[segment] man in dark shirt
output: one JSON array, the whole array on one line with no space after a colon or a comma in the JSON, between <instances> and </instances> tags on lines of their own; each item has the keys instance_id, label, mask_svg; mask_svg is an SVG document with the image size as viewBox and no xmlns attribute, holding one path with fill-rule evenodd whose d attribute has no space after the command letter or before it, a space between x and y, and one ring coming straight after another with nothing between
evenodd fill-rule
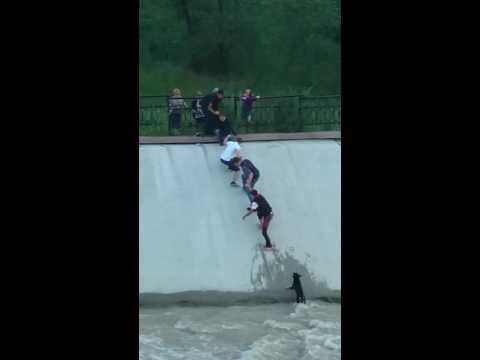
<instances>
[{"instance_id":1,"label":"man in dark shirt","mask_svg":"<svg viewBox=\"0 0 480 360\"><path fill-rule=\"evenodd\" d=\"M267 233L267 230L273 216L272 208L271 207L264 197L255 190L251 190L251 195L253 196L253 200L250 207L246 209L249 211L242 218L243 220L253 212L257 212L257 216L260 222L260 226L262 231L262 234L266 241L266 245L265 248L269 249L273 248L269 237Z\"/></svg>"},{"instance_id":2,"label":"man in dark shirt","mask_svg":"<svg viewBox=\"0 0 480 360\"><path fill-rule=\"evenodd\" d=\"M222 89L219 89L216 93L212 93L203 97L200 103L203 112L206 116L205 133L209 135L213 135L214 129L218 129L218 125L219 121L218 117L220 114L219 109L219 105L221 101L222 101L224 97L224 93Z\"/></svg>"},{"instance_id":3,"label":"man in dark shirt","mask_svg":"<svg viewBox=\"0 0 480 360\"><path fill-rule=\"evenodd\" d=\"M260 176L260 172L250 160L237 158L233 165L239 167L242 171L242 176L243 188L247 194L250 202L254 201L253 200L253 196L251 192L254 188L254 187Z\"/></svg>"}]
</instances>

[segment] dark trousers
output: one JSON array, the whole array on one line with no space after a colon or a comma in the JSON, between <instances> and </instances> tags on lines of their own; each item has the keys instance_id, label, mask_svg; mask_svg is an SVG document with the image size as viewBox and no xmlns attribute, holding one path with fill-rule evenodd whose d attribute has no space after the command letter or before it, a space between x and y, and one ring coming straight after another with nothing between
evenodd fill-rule
<instances>
[{"instance_id":1,"label":"dark trousers","mask_svg":"<svg viewBox=\"0 0 480 360\"><path fill-rule=\"evenodd\" d=\"M169 128L172 129L179 129L181 125L181 118L182 114L181 113L173 112L169 114Z\"/></svg>"},{"instance_id":2,"label":"dark trousers","mask_svg":"<svg viewBox=\"0 0 480 360\"><path fill-rule=\"evenodd\" d=\"M267 230L270 223L272 219L273 215L273 213L270 213L270 214L264 217L263 216L262 226L261 231L262 229L262 234L265 239L266 243L266 247L271 247L272 245L269 237L267 233Z\"/></svg>"},{"instance_id":3,"label":"dark trousers","mask_svg":"<svg viewBox=\"0 0 480 360\"><path fill-rule=\"evenodd\" d=\"M205 126L205 134L208 135L213 135L216 128L217 130L219 126L218 123L219 123L218 116L215 115L209 112L207 114Z\"/></svg>"},{"instance_id":4,"label":"dark trousers","mask_svg":"<svg viewBox=\"0 0 480 360\"><path fill-rule=\"evenodd\" d=\"M237 135L236 134L230 123L228 119L227 118L224 122L219 121L218 136L219 142L222 144L224 140L225 137L230 134L235 135Z\"/></svg>"},{"instance_id":5,"label":"dark trousers","mask_svg":"<svg viewBox=\"0 0 480 360\"><path fill-rule=\"evenodd\" d=\"M202 131L202 128L204 128L206 120L207 119L203 116L204 117L194 117L194 123L196 132L200 133L201 132L205 132L205 130Z\"/></svg>"}]
</instances>

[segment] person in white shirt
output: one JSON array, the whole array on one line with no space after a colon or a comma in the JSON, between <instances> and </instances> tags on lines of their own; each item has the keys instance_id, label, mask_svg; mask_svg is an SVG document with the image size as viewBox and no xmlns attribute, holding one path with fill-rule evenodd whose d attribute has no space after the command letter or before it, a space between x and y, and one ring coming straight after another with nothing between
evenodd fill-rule
<instances>
[{"instance_id":1,"label":"person in white shirt","mask_svg":"<svg viewBox=\"0 0 480 360\"><path fill-rule=\"evenodd\" d=\"M225 148L220 157L220 161L227 166L231 170L234 172L232 181L230 184L233 186L239 186L236 181L237 181L240 175L240 167L236 164L241 157L240 151L241 149L239 142L242 140L239 138L237 138L232 135L227 135L224 140Z\"/></svg>"}]
</instances>

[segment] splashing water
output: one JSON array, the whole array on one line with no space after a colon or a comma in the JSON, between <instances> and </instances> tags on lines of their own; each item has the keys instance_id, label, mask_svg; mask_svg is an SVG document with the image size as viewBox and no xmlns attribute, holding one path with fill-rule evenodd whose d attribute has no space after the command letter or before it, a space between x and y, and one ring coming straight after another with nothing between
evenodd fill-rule
<instances>
[{"instance_id":1,"label":"splashing water","mask_svg":"<svg viewBox=\"0 0 480 360\"><path fill-rule=\"evenodd\" d=\"M212 306L184 307L177 306L154 308L140 308L139 359L144 360L148 359L159 360L184 359L195 360L271 360L288 360L292 359L307 360L340 359L341 347L340 305L325 303L319 301L311 301L306 304L279 303L264 305L217 307Z\"/></svg>"}]
</instances>

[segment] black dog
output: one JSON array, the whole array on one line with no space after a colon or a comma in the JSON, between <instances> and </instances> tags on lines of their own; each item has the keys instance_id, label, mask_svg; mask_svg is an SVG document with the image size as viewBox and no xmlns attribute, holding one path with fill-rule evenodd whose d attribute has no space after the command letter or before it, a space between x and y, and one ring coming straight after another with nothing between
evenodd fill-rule
<instances>
[{"instance_id":1,"label":"black dog","mask_svg":"<svg viewBox=\"0 0 480 360\"><path fill-rule=\"evenodd\" d=\"M291 289L295 290L296 294L296 299L297 303L303 302L305 305L306 301L300 280L301 275L297 273L293 273L293 283L291 287L290 287L286 289Z\"/></svg>"}]
</instances>

